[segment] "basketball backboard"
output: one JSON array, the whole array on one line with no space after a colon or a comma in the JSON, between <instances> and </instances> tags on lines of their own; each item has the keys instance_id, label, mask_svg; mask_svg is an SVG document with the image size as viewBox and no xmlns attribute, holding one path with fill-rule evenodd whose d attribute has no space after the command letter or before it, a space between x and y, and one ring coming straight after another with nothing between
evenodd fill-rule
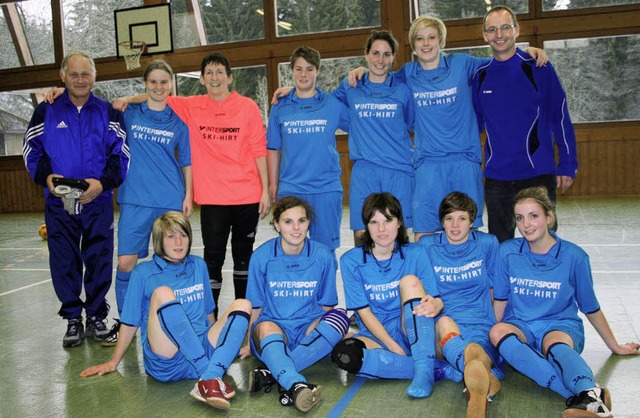
<instances>
[{"instance_id":1,"label":"basketball backboard","mask_svg":"<svg viewBox=\"0 0 640 418\"><path fill-rule=\"evenodd\" d=\"M173 44L171 14L171 3L149 6L144 6L132 8L116 10L114 12L117 55L120 59L123 56L120 45L123 41L143 41L146 45L145 55L163 53L169 53L173 52Z\"/></svg>"}]
</instances>

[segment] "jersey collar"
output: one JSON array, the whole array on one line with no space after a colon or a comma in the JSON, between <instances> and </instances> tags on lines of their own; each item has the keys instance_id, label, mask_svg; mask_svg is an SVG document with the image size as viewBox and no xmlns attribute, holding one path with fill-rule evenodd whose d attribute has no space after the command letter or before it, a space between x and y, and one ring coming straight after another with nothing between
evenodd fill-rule
<instances>
[{"instance_id":1,"label":"jersey collar","mask_svg":"<svg viewBox=\"0 0 640 418\"><path fill-rule=\"evenodd\" d=\"M526 239L522 238L522 242L520 244L520 248L518 252L522 254L530 254L535 256L539 255L550 256L557 260L561 259L560 258L560 251L562 248L563 242L554 231L549 231L552 237L556 238L556 243L552 246L546 254L535 254L531 252L531 248L529 248L529 244Z\"/></svg>"},{"instance_id":2,"label":"jersey collar","mask_svg":"<svg viewBox=\"0 0 640 418\"><path fill-rule=\"evenodd\" d=\"M282 238L279 235L274 241L273 255L276 257L280 255L288 256L290 255L285 254L282 248L281 241ZM303 255L309 257L311 253L311 242L308 237L306 237L304 246L302 252L298 256Z\"/></svg>"},{"instance_id":3,"label":"jersey collar","mask_svg":"<svg viewBox=\"0 0 640 418\"><path fill-rule=\"evenodd\" d=\"M392 254L391 258L395 257L396 254L399 254L400 258L404 260L405 257L404 254L402 246L399 246L397 242L396 241L394 250ZM363 264L367 264L367 254L371 254L373 258L373 254L370 252L366 251L364 246L361 246L362 250L363 260Z\"/></svg>"}]
</instances>

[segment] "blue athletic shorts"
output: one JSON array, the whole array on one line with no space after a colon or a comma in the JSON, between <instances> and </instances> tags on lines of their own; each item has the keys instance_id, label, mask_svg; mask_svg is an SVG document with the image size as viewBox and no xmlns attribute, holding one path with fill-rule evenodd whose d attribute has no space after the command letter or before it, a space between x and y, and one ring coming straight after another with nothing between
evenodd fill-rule
<instances>
[{"instance_id":1,"label":"blue athletic shorts","mask_svg":"<svg viewBox=\"0 0 640 418\"><path fill-rule=\"evenodd\" d=\"M172 358L166 358L155 353L151 349L147 339L143 343L144 362L145 372L157 380L163 382L175 381L185 379L196 379L200 377L197 371L187 360L179 350ZM199 336L207 358L211 358L215 349L208 340L208 331Z\"/></svg>"},{"instance_id":2,"label":"blue athletic shorts","mask_svg":"<svg viewBox=\"0 0 640 418\"><path fill-rule=\"evenodd\" d=\"M394 195L399 201L403 210L404 224L407 229L413 227L412 201L414 182L414 174L378 166L367 162L358 160L354 163L350 179L350 192L349 196L350 218L350 230L365 230L365 226L362 220L362 207L365 199L372 193L388 192Z\"/></svg>"},{"instance_id":3,"label":"blue athletic shorts","mask_svg":"<svg viewBox=\"0 0 640 418\"><path fill-rule=\"evenodd\" d=\"M144 258L148 256L150 237L153 223L157 217L173 209L147 207L129 204L120 204L120 212L118 224L118 248L117 252L118 256L137 254L139 258Z\"/></svg>"},{"instance_id":4,"label":"blue athletic shorts","mask_svg":"<svg viewBox=\"0 0 640 418\"><path fill-rule=\"evenodd\" d=\"M578 319L576 320L550 321L546 320L530 321L525 322L518 320L505 320L505 322L515 326L521 330L525 336L528 345L542 353L542 343L543 339L549 332L556 331L561 331L569 335L572 339L574 344L574 348L576 352L581 353L584 347L584 327L582 321Z\"/></svg>"},{"instance_id":5,"label":"blue athletic shorts","mask_svg":"<svg viewBox=\"0 0 640 418\"><path fill-rule=\"evenodd\" d=\"M405 352L409 357L411 354L411 350L409 341L403 329L401 323L400 319L396 321L384 323L382 324L387 332L390 336ZM353 336L353 338L361 337L365 337L370 339L374 341L387 350L389 348L383 343L368 330L366 328L362 328L361 332Z\"/></svg>"},{"instance_id":6,"label":"blue athletic shorts","mask_svg":"<svg viewBox=\"0 0 640 418\"><path fill-rule=\"evenodd\" d=\"M252 326L250 335L254 336L254 330L257 325L262 322L267 321L273 322L280 327L284 334L288 350L290 351L297 347L302 339L306 337L306 331L314 321L302 323L295 321L279 321L268 318L259 318ZM254 338L250 338L250 346L252 354L260 361L262 361L259 351L259 345L257 348L255 343Z\"/></svg>"},{"instance_id":7,"label":"blue athletic shorts","mask_svg":"<svg viewBox=\"0 0 640 418\"><path fill-rule=\"evenodd\" d=\"M442 225L439 218L439 207L442 200L445 196L454 191L464 192L474 200L478 207L478 213L473 228L480 228L483 224L482 219L484 208L484 194L481 165L465 159L456 159L439 162L425 161L416 167L415 178L415 188L413 198L413 232L433 232L442 230Z\"/></svg>"},{"instance_id":8,"label":"blue athletic shorts","mask_svg":"<svg viewBox=\"0 0 640 418\"><path fill-rule=\"evenodd\" d=\"M467 343L476 343L482 347L492 361L494 366L491 370L495 377L500 380L504 377L504 369L501 357L496 348L491 343L489 337L489 332L492 326L486 325L464 325L458 324L461 335Z\"/></svg>"},{"instance_id":9,"label":"blue athletic shorts","mask_svg":"<svg viewBox=\"0 0 640 418\"><path fill-rule=\"evenodd\" d=\"M327 246L332 250L334 250L340 247L340 232L343 208L343 192L326 192L328 193L308 194L287 194L290 196L294 196L305 200L311 205L316 215L310 226L309 231L310 238ZM278 195L278 199L288 195Z\"/></svg>"}]
</instances>

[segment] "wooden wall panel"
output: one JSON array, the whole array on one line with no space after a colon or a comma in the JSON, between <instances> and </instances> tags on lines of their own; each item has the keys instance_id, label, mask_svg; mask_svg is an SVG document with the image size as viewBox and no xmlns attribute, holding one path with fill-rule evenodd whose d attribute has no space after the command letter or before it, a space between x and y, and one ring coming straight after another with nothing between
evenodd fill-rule
<instances>
[{"instance_id":1,"label":"wooden wall panel","mask_svg":"<svg viewBox=\"0 0 640 418\"><path fill-rule=\"evenodd\" d=\"M605 196L640 195L640 131L636 123L617 128L592 126L579 127L576 129L579 166L578 176L572 187L565 195L570 196ZM42 189L33 183L27 173L20 157L4 157L0 166L0 213L42 211L44 206ZM349 181L353 163L349 160L346 136L340 136L337 143L342 171L342 183L344 190L344 202L347 203L349 198Z\"/></svg>"},{"instance_id":2,"label":"wooden wall panel","mask_svg":"<svg viewBox=\"0 0 640 418\"><path fill-rule=\"evenodd\" d=\"M22 166L12 164L12 168L8 167L4 167L0 168L0 213L17 212L30 212L43 211L44 205L43 189L35 184L31 179L23 165ZM23 161L20 157L18 161Z\"/></svg>"}]
</instances>

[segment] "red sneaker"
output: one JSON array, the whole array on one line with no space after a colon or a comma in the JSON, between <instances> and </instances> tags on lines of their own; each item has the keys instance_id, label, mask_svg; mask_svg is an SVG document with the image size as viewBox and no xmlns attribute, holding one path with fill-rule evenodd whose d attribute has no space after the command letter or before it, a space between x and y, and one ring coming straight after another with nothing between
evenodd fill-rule
<instances>
[{"instance_id":1,"label":"red sneaker","mask_svg":"<svg viewBox=\"0 0 640 418\"><path fill-rule=\"evenodd\" d=\"M221 388L225 397L229 400L236 396L236 392L231 385L227 383L224 379L221 378L222 382L223 382L224 386L221 385Z\"/></svg>"},{"instance_id":2,"label":"red sneaker","mask_svg":"<svg viewBox=\"0 0 640 418\"><path fill-rule=\"evenodd\" d=\"M190 393L192 397L202 402L204 402L218 409L225 410L230 409L230 403L225 394L225 391L227 386L221 378L215 378L217 379L203 380L199 380L194 386ZM232 390L234 394L236 393Z\"/></svg>"}]
</instances>

